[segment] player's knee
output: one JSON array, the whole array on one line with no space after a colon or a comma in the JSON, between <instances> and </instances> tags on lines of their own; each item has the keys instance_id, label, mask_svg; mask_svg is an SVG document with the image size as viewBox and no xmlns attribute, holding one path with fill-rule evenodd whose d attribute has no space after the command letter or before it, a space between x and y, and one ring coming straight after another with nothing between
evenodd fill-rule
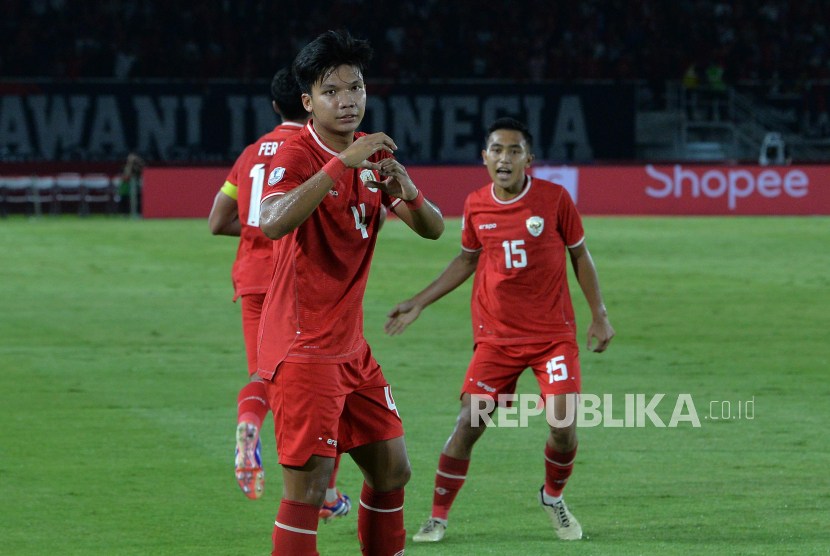
<instances>
[{"instance_id":1,"label":"player's knee","mask_svg":"<svg viewBox=\"0 0 830 556\"><path fill-rule=\"evenodd\" d=\"M407 459L402 466L401 466L396 475L396 482L397 484L396 489L404 488L406 484L410 481L411 477L411 467Z\"/></svg>"},{"instance_id":2,"label":"player's knee","mask_svg":"<svg viewBox=\"0 0 830 556\"><path fill-rule=\"evenodd\" d=\"M476 440L484 431L490 418L490 412L483 410L477 410L470 408L464 408L459 415L457 421L457 430L462 433L465 437L472 437Z\"/></svg>"},{"instance_id":3,"label":"player's knee","mask_svg":"<svg viewBox=\"0 0 830 556\"><path fill-rule=\"evenodd\" d=\"M372 487L378 490L387 492L404 488L411 478L411 468L408 459L404 459L403 461L397 462L390 467L382 477L375 478Z\"/></svg>"},{"instance_id":4,"label":"player's knee","mask_svg":"<svg viewBox=\"0 0 830 556\"><path fill-rule=\"evenodd\" d=\"M576 426L568 426L566 427L551 427L551 439L555 448L560 451L569 451L576 448L577 442Z\"/></svg>"}]
</instances>

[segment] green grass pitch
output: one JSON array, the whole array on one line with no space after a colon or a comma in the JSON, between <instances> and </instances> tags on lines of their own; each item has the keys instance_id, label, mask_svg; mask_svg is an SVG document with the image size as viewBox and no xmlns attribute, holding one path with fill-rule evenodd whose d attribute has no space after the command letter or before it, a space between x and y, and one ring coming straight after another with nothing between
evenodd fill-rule
<instances>
[{"instance_id":1,"label":"green grass pitch","mask_svg":"<svg viewBox=\"0 0 830 556\"><path fill-rule=\"evenodd\" d=\"M606 354L582 353L584 393L614 394L619 418L625 393L667 394L657 411L667 422L679 393L692 394L702 427L682 423L676 428L581 428L578 460L565 497L586 531L584 541L566 544L557 540L535 497L543 478L544 421L537 417L528 428L491 429L476 447L467 483L455 503L445 541L436 545L408 545L406 554L440 556L481 554L548 555L828 554L830 514L828 416L830 255L827 218L588 218L586 228L616 336ZM68 218L0 222L0 555L267 555L281 488L271 424L263 430L267 493L252 503L241 495L232 474L236 395L246 376L238 305L232 304L229 274L237 240L210 236L205 221L138 221ZM436 462L456 416L458 390L470 356L469 283L427 310L403 337L389 339L381 333L386 311L430 282L458 252L460 225L456 218L438 243L419 239L395 221L381 233L365 303L365 333L392 386L405 426L413 473L406 495L406 524L409 538L429 512ZM319 546L322 555L358 555L355 510L346 518L320 527ZM711 400L717 417L725 400L732 408L754 397L755 419L708 419ZM354 463L344 457L339 487L357 501L361 481ZM571 281L582 349L589 313L577 285ZM526 372L518 391L536 392L535 380Z\"/></svg>"}]
</instances>

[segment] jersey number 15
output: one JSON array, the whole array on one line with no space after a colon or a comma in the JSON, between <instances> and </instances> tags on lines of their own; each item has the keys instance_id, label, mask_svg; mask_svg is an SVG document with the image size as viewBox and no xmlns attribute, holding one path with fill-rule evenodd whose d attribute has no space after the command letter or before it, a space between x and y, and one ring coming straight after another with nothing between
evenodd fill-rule
<instances>
[{"instance_id":1,"label":"jersey number 15","mask_svg":"<svg viewBox=\"0 0 830 556\"><path fill-rule=\"evenodd\" d=\"M525 244L524 240L515 240L511 241L504 241L502 245L505 251L505 261L507 269L516 268L522 268L527 266L527 258L526 251L521 246Z\"/></svg>"}]
</instances>

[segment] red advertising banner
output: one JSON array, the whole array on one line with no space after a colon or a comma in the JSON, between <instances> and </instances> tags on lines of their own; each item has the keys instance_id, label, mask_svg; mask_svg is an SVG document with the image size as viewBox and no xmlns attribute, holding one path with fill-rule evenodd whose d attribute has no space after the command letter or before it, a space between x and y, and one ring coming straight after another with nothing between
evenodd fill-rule
<instances>
[{"instance_id":1,"label":"red advertising banner","mask_svg":"<svg viewBox=\"0 0 830 556\"><path fill-rule=\"evenodd\" d=\"M578 208L585 214L626 215L799 215L830 214L830 166L785 166L771 167L749 166L706 166L690 165L656 166L649 165L640 167L578 167Z\"/></svg>"},{"instance_id":2,"label":"red advertising banner","mask_svg":"<svg viewBox=\"0 0 830 556\"><path fill-rule=\"evenodd\" d=\"M830 215L830 166L776 166L654 165L636 166L540 166L532 167L532 175L561 184L568 189L583 214L590 215ZM224 182L228 168L147 168L144 173L144 216L148 218L183 217L207 217L216 193ZM413 166L408 168L409 174L426 196L440 207L446 216L461 216L466 196L472 191L488 183L489 179L484 166Z\"/></svg>"},{"instance_id":3,"label":"red advertising banner","mask_svg":"<svg viewBox=\"0 0 830 556\"><path fill-rule=\"evenodd\" d=\"M143 217L148 218L204 218L208 216L216 194L224 183L230 168L149 168L143 171ZM437 204L446 216L460 216L463 211L464 201L469 193L489 182L489 175L483 166L412 166L407 168L410 177L423 191L426 197Z\"/></svg>"},{"instance_id":4,"label":"red advertising banner","mask_svg":"<svg viewBox=\"0 0 830 556\"><path fill-rule=\"evenodd\" d=\"M224 183L231 168L207 167L209 168L146 168L143 173L142 200L142 213L145 218L206 218L210 213L215 196Z\"/></svg>"}]
</instances>

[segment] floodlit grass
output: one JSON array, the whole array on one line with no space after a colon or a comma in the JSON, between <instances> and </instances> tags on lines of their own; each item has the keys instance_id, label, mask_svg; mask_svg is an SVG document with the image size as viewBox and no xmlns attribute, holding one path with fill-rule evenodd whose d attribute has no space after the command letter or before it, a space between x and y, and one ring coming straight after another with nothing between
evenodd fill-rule
<instances>
[{"instance_id":1,"label":"floodlit grass","mask_svg":"<svg viewBox=\"0 0 830 556\"><path fill-rule=\"evenodd\" d=\"M828 554L830 444L826 430L830 395L827 305L830 286L827 218L591 219L585 223L616 337L607 354L582 353L583 392L614 395L614 417L624 416L624 393L666 394L657 411L667 423L679 393L691 393L702 427L580 428L580 450L566 496L587 537L579 543L558 542L535 498L543 479L544 420L536 417L529 428L491 429L476 447L468 479L454 506L446 539L438 545L408 545L406 554L443 556L481 554L544 555ZM4 555L267 555L281 488L271 424L264 428L266 491L262 501L250 502L239 491L232 473L236 396L246 379L239 306L231 303L230 269L237 241L209 236L205 221L137 221L63 218L34 221L16 218L0 222L0 551ZM460 223L454 219L440 242L420 240L394 220L383 230L365 300L366 335L392 386L404 422L414 477L407 488L406 523L409 537L428 515L438 454L453 426L461 381L471 354L469 283L428 309L403 337L383 337L381 324L392 305L422 289L458 253ZM358 555L356 512L319 530L321 554ZM344 457L339 486L356 501L362 483L356 467ZM725 400L737 414L737 403L755 401L755 419L710 419L710 405L718 418ZM582 348L589 314L577 285L572 280ZM520 381L519 392L538 391L528 373Z\"/></svg>"}]
</instances>

